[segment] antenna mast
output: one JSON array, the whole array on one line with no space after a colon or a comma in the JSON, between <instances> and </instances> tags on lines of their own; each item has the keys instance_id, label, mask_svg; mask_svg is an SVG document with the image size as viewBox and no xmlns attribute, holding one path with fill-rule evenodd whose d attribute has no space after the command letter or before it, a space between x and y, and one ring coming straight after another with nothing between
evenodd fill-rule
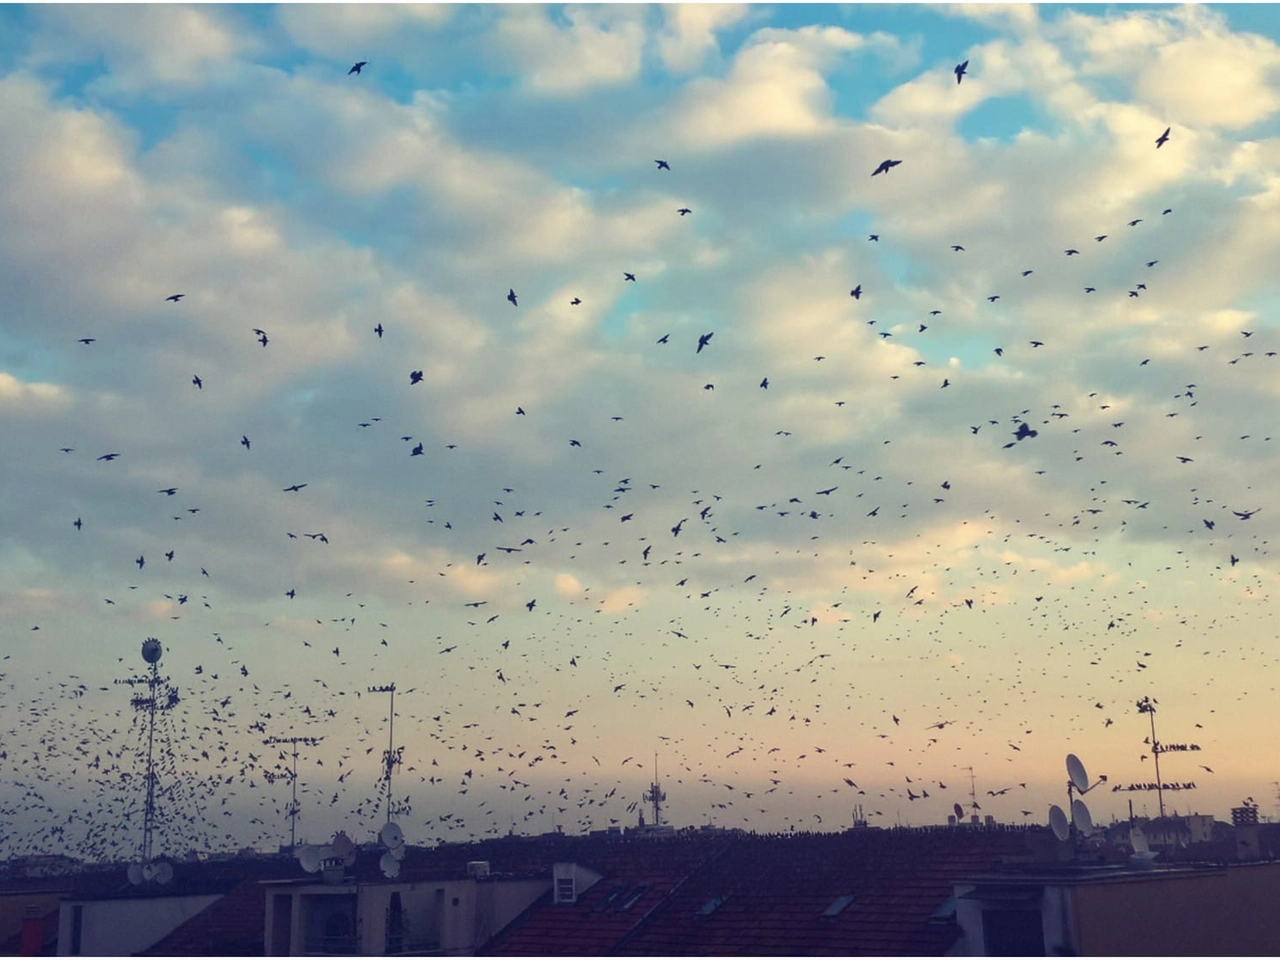
<instances>
[{"instance_id":1,"label":"antenna mast","mask_svg":"<svg viewBox=\"0 0 1280 960\"><path fill-rule=\"evenodd\" d=\"M976 778L974 770L970 765L960 769L968 771L971 784L970 797L971 795L971 808L975 811L981 809L976 799Z\"/></svg>"},{"instance_id":2,"label":"antenna mast","mask_svg":"<svg viewBox=\"0 0 1280 960\"><path fill-rule=\"evenodd\" d=\"M652 804L653 814L653 827L662 825L661 814L661 805L667 798L665 793L661 789L658 777L657 760L657 755L655 751L654 779L649 789L643 796L644 801Z\"/></svg>"},{"instance_id":3,"label":"antenna mast","mask_svg":"<svg viewBox=\"0 0 1280 960\"><path fill-rule=\"evenodd\" d=\"M297 762L299 754L298 748L299 744L314 746L325 738L295 736L287 738L270 737L264 740L264 745L292 745L292 769L289 776L292 786L292 798L288 813L290 820L290 853L296 852L296 823L300 810L297 799Z\"/></svg>"},{"instance_id":4,"label":"antenna mast","mask_svg":"<svg viewBox=\"0 0 1280 960\"><path fill-rule=\"evenodd\" d=\"M397 749L394 745L394 698L396 690L395 682L387 685L376 687L369 687L367 692L374 693L390 693L389 722L389 736L388 747L384 754L383 761L383 778L385 785L385 813L386 821L390 823L392 815L392 783L394 768L402 762L403 747Z\"/></svg>"}]
</instances>

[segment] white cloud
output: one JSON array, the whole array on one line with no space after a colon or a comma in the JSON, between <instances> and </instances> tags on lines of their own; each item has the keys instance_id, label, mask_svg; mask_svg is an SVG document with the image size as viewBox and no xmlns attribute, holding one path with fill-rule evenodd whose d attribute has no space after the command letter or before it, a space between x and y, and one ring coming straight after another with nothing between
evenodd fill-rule
<instances>
[{"instance_id":1,"label":"white cloud","mask_svg":"<svg viewBox=\"0 0 1280 960\"><path fill-rule=\"evenodd\" d=\"M524 87L532 92L554 96L570 96L580 94L594 87L620 84L636 77L640 69L645 33L642 14L633 8L621 6L568 6L563 11L564 25L554 23L546 8L530 5L507 8L493 31L493 41L504 65L514 68Z\"/></svg>"},{"instance_id":2,"label":"white cloud","mask_svg":"<svg viewBox=\"0 0 1280 960\"><path fill-rule=\"evenodd\" d=\"M459 8L449 4L415 4L340 3L336 4L286 4L276 10L279 20L294 42L306 49L337 60L367 60L376 72L379 58L384 59L390 54L401 60L408 59L424 40L452 20Z\"/></svg>"},{"instance_id":3,"label":"white cloud","mask_svg":"<svg viewBox=\"0 0 1280 960\"><path fill-rule=\"evenodd\" d=\"M655 39L659 57L668 71L685 74L701 67L709 54L718 52L717 32L737 23L749 15L750 7L744 4L732 3L682 3L663 6L664 24Z\"/></svg>"},{"instance_id":4,"label":"white cloud","mask_svg":"<svg viewBox=\"0 0 1280 960\"><path fill-rule=\"evenodd\" d=\"M896 39L879 34L868 37L836 27L805 27L797 30L763 29L756 32L736 55L728 76L724 79L700 78L690 82L675 105L675 114L671 121L679 141L691 149L721 149L742 140L763 137L789 137L808 136L832 129L831 93L822 72L848 53L869 49L891 52L899 48Z\"/></svg>"},{"instance_id":5,"label":"white cloud","mask_svg":"<svg viewBox=\"0 0 1280 960\"><path fill-rule=\"evenodd\" d=\"M24 382L4 371L0 371L0 410L7 410L27 412L49 411L67 407L71 400L64 388L56 384L36 382Z\"/></svg>"}]
</instances>

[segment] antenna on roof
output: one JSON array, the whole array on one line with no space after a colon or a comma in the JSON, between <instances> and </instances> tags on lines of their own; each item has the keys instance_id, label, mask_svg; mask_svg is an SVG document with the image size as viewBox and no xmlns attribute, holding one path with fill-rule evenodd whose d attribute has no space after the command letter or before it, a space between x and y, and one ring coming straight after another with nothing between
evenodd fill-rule
<instances>
[{"instance_id":1,"label":"antenna on roof","mask_svg":"<svg viewBox=\"0 0 1280 960\"><path fill-rule=\"evenodd\" d=\"M661 804L667 799L666 794L662 791L658 777L657 760L657 755L655 751L654 779L649 789L643 796L643 800L652 805L653 813L653 827L662 825L661 814Z\"/></svg>"},{"instance_id":2,"label":"antenna on roof","mask_svg":"<svg viewBox=\"0 0 1280 960\"><path fill-rule=\"evenodd\" d=\"M315 747L324 737L305 737L295 736L287 738L270 737L263 741L264 745L292 745L292 770L288 775L292 785L292 797L290 806L287 814L290 819L290 853L296 852L296 823L300 810L297 799L297 763L299 752L297 747L301 744ZM275 779L278 775L268 773L268 779Z\"/></svg>"},{"instance_id":3,"label":"antenna on roof","mask_svg":"<svg viewBox=\"0 0 1280 960\"><path fill-rule=\"evenodd\" d=\"M135 885L153 880L164 885L173 879L173 868L168 862L152 862L152 849L156 818L155 794L158 777L154 760L155 725L157 713L165 714L181 701L175 688L169 684L169 677L160 677L158 665L164 651L158 638L148 637L141 646L140 652L142 660L150 667L147 677L132 677L115 682L133 686L146 686L147 693L133 695L131 705L136 712L145 713L147 722L146 785L141 862L132 864L127 873L130 883Z\"/></svg>"},{"instance_id":4,"label":"antenna on roof","mask_svg":"<svg viewBox=\"0 0 1280 960\"><path fill-rule=\"evenodd\" d=\"M1068 826L1066 813L1054 804L1050 811L1051 826L1059 840L1064 840L1077 835L1087 838L1094 832L1094 826L1090 812L1083 801L1074 797L1074 793L1085 794L1108 779L1104 774L1097 781L1090 783L1087 772L1081 760L1074 754L1068 754L1065 763L1068 779L1067 783L1068 805L1070 812L1070 822ZM1067 835L1063 835L1064 828Z\"/></svg>"},{"instance_id":5,"label":"antenna on roof","mask_svg":"<svg viewBox=\"0 0 1280 960\"><path fill-rule=\"evenodd\" d=\"M389 736L388 747L384 754L383 761L384 770L383 777L385 788L385 816L388 823L392 820L392 780L395 767L400 765L402 761L403 747L398 748L394 747L394 699L397 685L393 682L387 685L367 688L367 692L374 693L390 693L389 720Z\"/></svg>"}]
</instances>

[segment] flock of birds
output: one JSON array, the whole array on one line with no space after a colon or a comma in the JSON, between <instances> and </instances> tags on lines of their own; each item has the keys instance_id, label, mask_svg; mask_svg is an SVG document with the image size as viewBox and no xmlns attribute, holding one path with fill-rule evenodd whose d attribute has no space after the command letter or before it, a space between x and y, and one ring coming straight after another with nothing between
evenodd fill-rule
<instances>
[{"instance_id":1,"label":"flock of birds","mask_svg":"<svg viewBox=\"0 0 1280 960\"><path fill-rule=\"evenodd\" d=\"M795 435L818 431L822 418L847 424L854 407L839 397L811 416L747 405L689 416L704 428L716 417L759 439L739 477L711 459L724 442L708 437L706 462L663 462L620 395L584 413L582 431L562 436L554 489L525 490L518 464L497 476L492 455L438 435L444 424L352 420L350 441L382 444L383 462L431 460L437 487L465 484L472 496L419 500L416 536L447 551L431 583L410 579L378 592L330 590L310 559L279 569L259 602L278 612L260 627L221 605L217 582L232 572L196 552L218 523L187 484L151 483L154 547L122 559L92 512L65 518L66 535L118 569L119 593L102 599L101 618L160 601L171 618L160 687L88 679L73 668L5 681L12 722L0 748L1 814L13 853L61 849L91 858L129 859L139 842L148 713L128 701L149 690L164 702L155 714L161 845L173 851L279 842L289 813L292 753L271 738L305 736L298 779L301 826L338 822L374 829L390 805L412 840L460 839L559 826L572 832L634 822L652 773L649 754L601 755L617 741L652 747L673 801L727 825L751 826L781 809L780 828L838 828L855 802L877 823L908 815L940 821L958 798L979 809L1007 797L1024 819L1043 810L1021 759L1046 731L1028 718L1048 662L1085 676L1091 667L1123 694L1098 707L1095 735L1132 713L1129 692L1154 659L1176 656L1189 633L1175 626L1165 647L1145 650L1143 576L1066 584L1027 559L1076 554L1087 567L1101 543L1140 530L1155 494L1138 492L1140 477L1108 483L1115 459L1161 435L1186 441L1167 456L1191 470L1205 459L1182 425L1199 417L1207 393L1192 382L1168 395L1158 416L1092 393L955 427L954 449L921 459L910 476L876 461L877 452L910 437L867 437L831 458L796 452ZM1265 505L1224 501L1205 477L1167 510L1229 571L1246 556L1256 570L1268 547L1245 526ZM852 278L850 318L865 352L911 341L890 381L931 376L928 337L944 329L946 303L893 326L864 314L882 292L871 279ZM1074 470L1079 501L1068 513L1016 514L1036 493L1010 490L1007 503L981 500L973 463L1022 457L1025 484ZM1080 276L1081 295L1140 299L1158 285L1172 207L1119 221L1143 246L1130 280L1117 286ZM646 362L682 370L715 354L732 332L671 330L656 338ZM314 525L250 531L304 550L343 549L356 529L317 506ZM404 391L431 387L431 374L406 363L389 319L366 330ZM959 651L977 658L1007 640L1005 687L976 696ZM1204 363L1259 363L1276 356L1263 332L1248 330L1226 360L1217 341L1198 348ZM274 490L281 516L299 517L327 476L284 476ZM987 345L990 363L1014 364L1053 344L1050 332ZM129 466L130 452L52 445L50 458L88 459L111 471ZM827 542L841 545L844 581L811 582ZM940 521L961 530L975 565L953 569L954 548L936 539ZM268 362L282 337L245 325L246 347ZM762 369L749 378L759 399L796 376ZM397 678L395 742L386 745L389 698L369 688ZM694 371L688 407L717 389L715 377ZM117 657L117 679L145 677L131 648ZM958 394L967 387L964 368L948 367L935 383ZM237 456L258 457L266 444L243 431ZM1019 264L1009 281L1034 285L1039 264ZM1075 697L1059 696L1062 723L1077 723ZM188 310L200 295L174 292L166 309ZM911 161L887 157L869 173L875 179ZM590 502L597 518L577 527L568 516ZM195 370L190 389L205 397L213 379ZM678 164L657 158L654 174L678 179ZM808 483L789 481L781 463L804 466ZM508 415L532 423L539 411L521 402ZM1161 361L1142 357L1131 376L1149 376ZM618 284L642 284L641 270L619 270ZM512 310L527 310L513 284L504 295ZM1035 600L1010 602L1014 578ZM902 702L923 676L927 699ZM1090 242L1101 251L1113 228L1103 225ZM1065 245L1061 256L1089 261L1081 247ZM969 775L1006 781L979 791ZM1144 780L1136 745L1130 782ZM1005 744L995 752L972 745L995 737ZM1199 561L1179 551L1179 573ZM547 570L566 574L552 594ZM1010 292L984 294L992 310ZM696 220L695 203L672 211ZM972 255L960 236L950 252ZM890 241L883 227L865 242ZM720 389L745 391L740 377Z\"/></svg>"}]
</instances>

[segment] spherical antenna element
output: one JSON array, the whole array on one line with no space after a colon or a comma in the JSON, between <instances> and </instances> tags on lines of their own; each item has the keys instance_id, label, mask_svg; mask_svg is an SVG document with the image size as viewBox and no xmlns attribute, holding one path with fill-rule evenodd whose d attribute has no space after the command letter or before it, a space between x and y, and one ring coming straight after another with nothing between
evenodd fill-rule
<instances>
[{"instance_id":1,"label":"spherical antenna element","mask_svg":"<svg viewBox=\"0 0 1280 960\"><path fill-rule=\"evenodd\" d=\"M1083 764L1075 754L1068 754L1066 760L1067 771L1070 779L1076 790L1082 793L1087 792L1090 788L1087 773Z\"/></svg>"},{"instance_id":2,"label":"spherical antenna element","mask_svg":"<svg viewBox=\"0 0 1280 960\"><path fill-rule=\"evenodd\" d=\"M155 638L147 638L142 645L141 650L141 654L144 661L149 664L155 664L160 660L163 652L163 648L159 640Z\"/></svg>"},{"instance_id":3,"label":"spherical antenna element","mask_svg":"<svg viewBox=\"0 0 1280 960\"><path fill-rule=\"evenodd\" d=\"M1050 826L1056 838L1060 841L1064 841L1068 839L1070 835L1070 826L1066 815L1062 808L1056 805L1050 806L1049 816Z\"/></svg>"}]
</instances>

